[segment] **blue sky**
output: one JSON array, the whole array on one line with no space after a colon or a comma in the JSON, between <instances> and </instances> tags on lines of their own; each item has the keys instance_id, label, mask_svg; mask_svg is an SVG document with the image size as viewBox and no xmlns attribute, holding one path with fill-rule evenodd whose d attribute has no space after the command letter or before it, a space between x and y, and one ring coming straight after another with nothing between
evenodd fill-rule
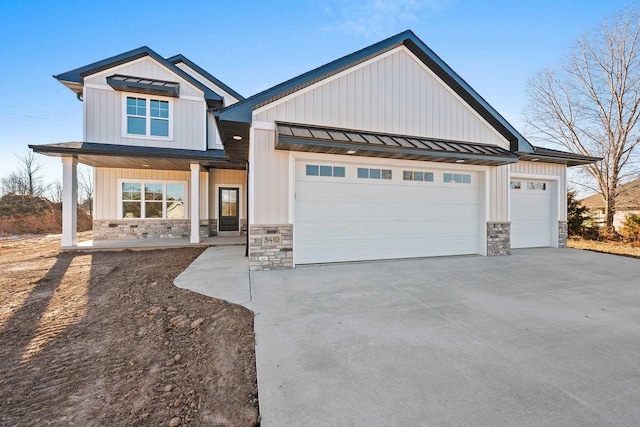
<instances>
[{"instance_id":1,"label":"blue sky","mask_svg":"<svg viewBox=\"0 0 640 427\"><path fill-rule=\"evenodd\" d=\"M507 119L517 128L524 131L521 113L526 101L526 80L543 68L553 66L567 53L578 38L598 25L602 19L629 5L629 1L612 0L498 1L450 0L383 0L215 1L180 1L4 1L0 7L0 34L2 58L0 62L0 177L19 167L14 153L25 154L27 145L82 140L82 106L73 93L50 76L145 45L166 57L182 53L246 97L252 94L404 30L411 29ZM39 156L47 180L61 179L60 160Z\"/></svg>"}]
</instances>

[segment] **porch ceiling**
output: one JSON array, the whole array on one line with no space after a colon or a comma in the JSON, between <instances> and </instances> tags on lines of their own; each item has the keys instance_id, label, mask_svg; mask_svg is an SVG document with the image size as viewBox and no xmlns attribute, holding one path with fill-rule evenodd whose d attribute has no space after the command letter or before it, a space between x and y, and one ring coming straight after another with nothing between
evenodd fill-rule
<instances>
[{"instance_id":1,"label":"porch ceiling","mask_svg":"<svg viewBox=\"0 0 640 427\"><path fill-rule=\"evenodd\" d=\"M129 168L140 169L176 170L190 170L190 164L195 162L204 167L223 169L245 169L245 163L234 163L227 160L222 150L188 150L129 146L83 142L68 142L60 143L28 146L36 152L45 155L56 157L71 156L77 158L80 163L95 167Z\"/></svg>"}]
</instances>

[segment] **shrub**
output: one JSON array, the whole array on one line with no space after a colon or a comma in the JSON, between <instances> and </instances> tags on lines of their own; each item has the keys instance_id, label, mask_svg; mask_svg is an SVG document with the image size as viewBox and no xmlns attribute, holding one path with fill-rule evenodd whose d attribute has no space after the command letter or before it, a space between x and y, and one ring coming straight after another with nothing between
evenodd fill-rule
<instances>
[{"instance_id":1,"label":"shrub","mask_svg":"<svg viewBox=\"0 0 640 427\"><path fill-rule=\"evenodd\" d=\"M569 236L580 235L584 234L584 223L588 218L588 209L580 204L576 197L576 190L569 190L567 194L567 223Z\"/></svg>"},{"instance_id":2,"label":"shrub","mask_svg":"<svg viewBox=\"0 0 640 427\"><path fill-rule=\"evenodd\" d=\"M630 241L640 241L640 214L628 214L625 218L625 220L621 229L621 233L624 237L626 239Z\"/></svg>"}]
</instances>

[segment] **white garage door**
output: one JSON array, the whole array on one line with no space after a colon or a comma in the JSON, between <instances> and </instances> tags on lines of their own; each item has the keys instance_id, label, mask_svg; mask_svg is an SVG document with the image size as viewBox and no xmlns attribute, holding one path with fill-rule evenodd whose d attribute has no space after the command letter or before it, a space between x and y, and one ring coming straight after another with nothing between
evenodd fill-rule
<instances>
[{"instance_id":1,"label":"white garage door","mask_svg":"<svg viewBox=\"0 0 640 427\"><path fill-rule=\"evenodd\" d=\"M552 190L549 182L520 179L512 179L510 192L511 214L511 248L543 247L552 246Z\"/></svg>"},{"instance_id":2,"label":"white garage door","mask_svg":"<svg viewBox=\"0 0 640 427\"><path fill-rule=\"evenodd\" d=\"M294 250L296 264L467 254L480 253L480 187L477 173L465 171L438 171L426 169L355 165L316 161L297 161L296 166Z\"/></svg>"}]
</instances>

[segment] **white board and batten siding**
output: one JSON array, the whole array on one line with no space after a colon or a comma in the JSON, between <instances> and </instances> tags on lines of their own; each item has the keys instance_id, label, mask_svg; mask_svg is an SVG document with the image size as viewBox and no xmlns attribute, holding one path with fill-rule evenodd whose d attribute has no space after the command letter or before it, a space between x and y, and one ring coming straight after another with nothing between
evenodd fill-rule
<instances>
[{"instance_id":1,"label":"white board and batten siding","mask_svg":"<svg viewBox=\"0 0 640 427\"><path fill-rule=\"evenodd\" d=\"M205 125L206 105L203 92L195 87L149 57L145 57L86 77L84 81L84 140L89 142L119 144L124 145L201 150L205 149ZM121 74L170 81L180 82L180 98L165 98L171 100L173 137L169 140L161 139L123 137L123 97L142 95L116 91L106 83L106 77L114 74Z\"/></svg>"},{"instance_id":2,"label":"white board and batten siding","mask_svg":"<svg viewBox=\"0 0 640 427\"><path fill-rule=\"evenodd\" d=\"M158 182L178 181L187 183L185 190L185 204L187 208L187 214L189 209L190 171L151 170L145 169L111 168L94 168L95 187L96 201L95 199L94 218L102 220L109 219L119 219L119 199L121 191L120 185L123 180ZM208 213L207 196L209 192L209 174L205 172L200 172L200 217L203 219L207 218Z\"/></svg>"},{"instance_id":3,"label":"white board and batten siding","mask_svg":"<svg viewBox=\"0 0 640 427\"><path fill-rule=\"evenodd\" d=\"M275 151L275 130L253 129L253 136L250 148L250 166L254 170L250 175L253 185L252 197L253 202L248 206L253 215L250 214L250 223L258 225L267 224L290 224L289 211L290 198L289 189L289 151Z\"/></svg>"},{"instance_id":4,"label":"white board and batten siding","mask_svg":"<svg viewBox=\"0 0 640 427\"><path fill-rule=\"evenodd\" d=\"M254 121L270 122L279 121L409 135L491 144L509 148L509 142L474 111L433 73L414 57L406 47L399 47L293 94L257 109L254 113Z\"/></svg>"}]
</instances>

